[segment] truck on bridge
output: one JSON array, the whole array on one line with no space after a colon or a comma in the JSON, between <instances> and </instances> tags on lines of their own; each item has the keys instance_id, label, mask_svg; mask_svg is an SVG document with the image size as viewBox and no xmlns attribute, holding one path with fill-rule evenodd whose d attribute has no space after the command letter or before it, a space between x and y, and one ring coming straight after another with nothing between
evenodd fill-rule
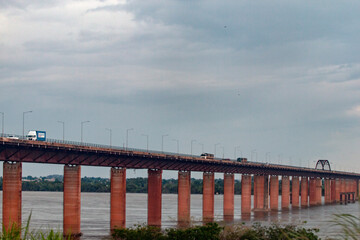
<instances>
[{"instance_id":1,"label":"truck on bridge","mask_svg":"<svg viewBox=\"0 0 360 240\"><path fill-rule=\"evenodd\" d=\"M27 141L28 140L37 141L46 141L46 133L45 131L31 130L30 130L26 136Z\"/></svg>"}]
</instances>

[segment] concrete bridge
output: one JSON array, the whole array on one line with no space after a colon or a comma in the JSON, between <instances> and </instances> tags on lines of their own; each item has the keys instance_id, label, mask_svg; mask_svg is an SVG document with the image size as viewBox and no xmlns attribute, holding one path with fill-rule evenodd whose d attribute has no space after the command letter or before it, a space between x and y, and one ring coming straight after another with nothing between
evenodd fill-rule
<instances>
[{"instance_id":1,"label":"concrete bridge","mask_svg":"<svg viewBox=\"0 0 360 240\"><path fill-rule=\"evenodd\" d=\"M321 205L322 189L324 185L325 204L331 204L340 203L340 195L346 194L353 197L352 201L358 200L360 174L336 171L324 170L251 162L238 162L227 159L206 159L196 156L125 148L121 148L56 140L49 140L45 142L6 138L2 137L0 141L0 161L4 161L3 168L3 226L7 229L13 224L21 225L21 204L22 162L33 163L62 164L64 168L63 230L65 235L81 235L80 225L81 193L81 165L111 167L110 176L111 181L110 228L125 227L126 217L126 168L148 169L148 225L161 226L162 192L162 170L178 170L178 221L180 225L186 226L190 221L190 180L192 171L203 172L203 222L209 222L214 220L214 173L224 173L224 220L234 220L234 174L241 174L241 215L243 219L247 219L252 211L260 212L275 211L279 210L279 177L281 177L281 208L286 209L290 207L294 208ZM251 203L252 185L254 197L253 208Z\"/></svg>"}]
</instances>

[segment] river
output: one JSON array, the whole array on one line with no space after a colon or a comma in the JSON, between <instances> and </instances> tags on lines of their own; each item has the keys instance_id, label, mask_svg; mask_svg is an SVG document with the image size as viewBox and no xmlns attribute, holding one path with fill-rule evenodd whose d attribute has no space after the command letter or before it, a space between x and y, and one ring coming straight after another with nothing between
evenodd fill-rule
<instances>
[{"instance_id":1,"label":"river","mask_svg":"<svg viewBox=\"0 0 360 240\"><path fill-rule=\"evenodd\" d=\"M320 236L334 236L337 231L336 227L331 227L329 221L333 218L333 214L340 213L350 213L359 216L360 210L360 203L344 205L326 205L300 209L291 209L274 213L265 214L265 216L259 216L252 214L250 221L246 221L246 225L258 221L265 225L276 222L283 224L291 223L296 225L301 224L305 227L314 228L320 228ZM62 227L62 221L63 207L62 209L63 196L63 192L23 192L23 214L22 218L25 222L32 211L31 221L30 225L32 229L45 229L54 228L61 231ZM82 239L101 239L109 234L110 204L110 193L82 193L81 222L81 229L83 233ZM126 223L127 227L146 223L147 217L147 194L141 194L127 193ZM177 194L163 194L162 223L164 227L171 227L176 225L177 213ZM191 195L191 215L194 222L201 220L202 214L202 195ZM215 218L218 222L223 220L222 213L223 195L215 195ZM241 195L235 195L235 224L242 223L241 216ZM0 192L1 198L2 200L2 192ZM3 211L1 206L0 211Z\"/></svg>"}]
</instances>

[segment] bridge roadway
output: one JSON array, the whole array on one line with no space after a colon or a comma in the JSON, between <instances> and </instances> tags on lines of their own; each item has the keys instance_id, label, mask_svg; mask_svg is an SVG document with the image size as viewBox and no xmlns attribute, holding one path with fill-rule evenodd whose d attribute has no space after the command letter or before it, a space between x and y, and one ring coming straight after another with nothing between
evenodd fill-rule
<instances>
[{"instance_id":1,"label":"bridge roadway","mask_svg":"<svg viewBox=\"0 0 360 240\"><path fill-rule=\"evenodd\" d=\"M178 170L178 221L180 226L188 226L190 222L191 172L196 171L203 172L203 194L202 217L204 222L214 221L214 172L224 173L224 184L223 213L225 221L232 221L234 217L234 174L241 174L241 219L246 220L250 219L251 211L265 213L269 211L279 211L279 196L281 191L281 209L296 208L305 208L325 204L333 204L340 203L340 196L345 197L345 203L358 200L360 184L360 174L337 171L329 171L273 164L267 164L255 162L242 163L227 159L206 159L196 156L112 147L84 143L68 142L48 139L48 142L31 141L1 137L0 142L0 161L3 161L3 227L8 230L13 224L21 227L22 183L22 163L36 163L59 164L64 165L63 228L64 235L80 236L81 196L81 165L111 167L110 174L111 187L110 198L110 229L125 227L126 219L126 168L143 169L148 169L148 225L161 226L162 198L162 170ZM324 191L324 202L322 202L322 191Z\"/></svg>"},{"instance_id":2,"label":"bridge roadway","mask_svg":"<svg viewBox=\"0 0 360 240\"><path fill-rule=\"evenodd\" d=\"M90 166L117 167L135 169L155 169L170 170L189 171L212 172L227 173L250 174L280 175L316 177L339 178L345 178L360 179L360 174L337 171L327 171L309 168L254 162L241 163L234 160L224 160L219 158L213 159L205 159L198 156L195 156L172 153L166 153L136 150L121 148L109 148L102 147L81 145L81 143L73 144L64 144L60 142L46 142L23 140L4 138L0 138L0 161L8 161L34 163L61 164L81 165Z\"/></svg>"}]
</instances>

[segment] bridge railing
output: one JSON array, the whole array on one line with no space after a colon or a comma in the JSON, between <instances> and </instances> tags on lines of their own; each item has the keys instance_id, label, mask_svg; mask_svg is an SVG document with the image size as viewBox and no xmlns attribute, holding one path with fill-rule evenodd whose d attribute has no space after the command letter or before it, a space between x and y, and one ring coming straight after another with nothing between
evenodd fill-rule
<instances>
[{"instance_id":1,"label":"bridge railing","mask_svg":"<svg viewBox=\"0 0 360 240\"><path fill-rule=\"evenodd\" d=\"M163 151L151 150L137 148L133 148L127 147L129 148L118 146L112 146L104 144L99 144L83 142L64 140L47 138L45 142L63 144L88 147L101 148L119 150L125 151L129 151L144 152L156 154L162 154L188 157L197 158L201 157L198 155L194 155L181 153L167 152ZM19 135L13 134L3 134L2 136L6 138L22 140L27 140L26 136ZM289 167L289 165L278 164L274 163L269 163L250 161L252 163L262 165L269 165L281 167ZM313 170L313 168L304 167L292 166L291 167L297 167L297 168ZM223 160L223 158L213 158L216 160ZM236 159L229 159L232 161L236 161Z\"/></svg>"}]
</instances>

